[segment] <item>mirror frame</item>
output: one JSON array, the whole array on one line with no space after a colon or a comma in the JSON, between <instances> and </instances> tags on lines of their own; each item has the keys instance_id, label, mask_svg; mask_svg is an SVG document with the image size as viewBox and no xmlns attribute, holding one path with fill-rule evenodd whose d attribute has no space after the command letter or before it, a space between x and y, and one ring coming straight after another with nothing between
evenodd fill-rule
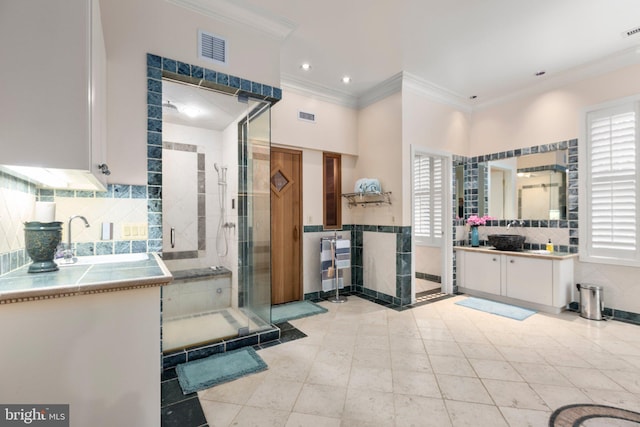
<instances>
[{"instance_id":1,"label":"mirror frame","mask_svg":"<svg viewBox=\"0 0 640 427\"><path fill-rule=\"evenodd\" d=\"M570 243L567 249L572 253L577 253L578 247L578 139L573 139L542 145L522 148L472 157L458 156L453 156L453 168L462 167L464 171L463 194L464 202L463 217L459 219L456 207L452 213L456 225L465 225L468 217L474 214L486 214L488 207L488 196L487 191L480 201L479 182L479 165L489 161L509 158L518 156L566 149L568 153L567 164L567 220L543 220L535 219L522 221L525 227L569 228L570 232ZM507 218L498 220L492 220L487 223L488 226L505 226L516 218ZM455 194L459 187L454 172L453 177L453 189ZM453 194L453 206L457 207L457 201L458 195ZM482 182L483 188L488 184ZM483 208L479 213L478 207Z\"/></svg>"}]
</instances>

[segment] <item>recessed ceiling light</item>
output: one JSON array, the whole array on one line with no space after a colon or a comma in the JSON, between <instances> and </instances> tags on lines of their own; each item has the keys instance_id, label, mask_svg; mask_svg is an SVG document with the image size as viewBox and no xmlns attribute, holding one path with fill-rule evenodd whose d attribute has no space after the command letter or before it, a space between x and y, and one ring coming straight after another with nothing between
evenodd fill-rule
<instances>
[{"instance_id":1,"label":"recessed ceiling light","mask_svg":"<svg viewBox=\"0 0 640 427\"><path fill-rule=\"evenodd\" d=\"M543 71L539 71L535 73L535 76L541 76L545 74L547 72L545 71L541 70Z\"/></svg>"},{"instance_id":2,"label":"recessed ceiling light","mask_svg":"<svg viewBox=\"0 0 640 427\"><path fill-rule=\"evenodd\" d=\"M182 108L182 112L186 115L191 118L195 118L201 114L201 112L198 108L191 106L186 106Z\"/></svg>"},{"instance_id":3,"label":"recessed ceiling light","mask_svg":"<svg viewBox=\"0 0 640 427\"><path fill-rule=\"evenodd\" d=\"M342 82L345 84L347 84L351 82L351 78L349 76L346 76L342 77Z\"/></svg>"},{"instance_id":4,"label":"recessed ceiling light","mask_svg":"<svg viewBox=\"0 0 640 427\"><path fill-rule=\"evenodd\" d=\"M303 71L308 71L312 68L310 64L305 62L306 63L301 64L300 67Z\"/></svg>"}]
</instances>

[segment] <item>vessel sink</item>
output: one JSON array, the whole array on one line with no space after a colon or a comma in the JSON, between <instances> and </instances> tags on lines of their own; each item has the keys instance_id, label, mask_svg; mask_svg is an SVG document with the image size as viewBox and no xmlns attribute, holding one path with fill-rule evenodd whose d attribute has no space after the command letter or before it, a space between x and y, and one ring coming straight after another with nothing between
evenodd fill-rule
<instances>
[{"instance_id":1,"label":"vessel sink","mask_svg":"<svg viewBox=\"0 0 640 427\"><path fill-rule=\"evenodd\" d=\"M149 258L148 253L132 253L128 254L113 254L107 255L85 256L74 257L72 263L67 262L63 259L55 260L59 267L67 266L100 264L117 263L123 263L148 260Z\"/></svg>"},{"instance_id":2,"label":"vessel sink","mask_svg":"<svg viewBox=\"0 0 640 427\"><path fill-rule=\"evenodd\" d=\"M522 251L525 240L525 236L520 235L516 234L492 234L487 236L489 244L494 247L498 250L505 251Z\"/></svg>"}]
</instances>

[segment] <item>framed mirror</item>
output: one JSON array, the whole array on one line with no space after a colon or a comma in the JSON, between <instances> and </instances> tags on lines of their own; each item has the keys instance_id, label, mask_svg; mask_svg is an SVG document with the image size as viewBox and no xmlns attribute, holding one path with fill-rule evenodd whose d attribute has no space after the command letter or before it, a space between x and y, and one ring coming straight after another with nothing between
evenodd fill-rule
<instances>
[{"instance_id":1,"label":"framed mirror","mask_svg":"<svg viewBox=\"0 0 640 427\"><path fill-rule=\"evenodd\" d=\"M480 198L488 200L487 214L497 219L508 219L515 218L525 220L560 220L567 219L567 150L550 151L516 156L485 162L485 178L488 184L479 186L479 191L487 191L486 197Z\"/></svg>"}]
</instances>

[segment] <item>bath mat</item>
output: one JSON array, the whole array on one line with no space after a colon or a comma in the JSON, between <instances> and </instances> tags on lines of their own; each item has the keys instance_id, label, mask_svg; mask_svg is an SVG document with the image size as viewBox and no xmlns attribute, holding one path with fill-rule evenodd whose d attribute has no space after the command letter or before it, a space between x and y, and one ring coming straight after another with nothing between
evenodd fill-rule
<instances>
[{"instance_id":1,"label":"bath mat","mask_svg":"<svg viewBox=\"0 0 640 427\"><path fill-rule=\"evenodd\" d=\"M492 301L473 297L470 297L455 303L455 304L482 311L521 321L536 313L536 311L523 308L507 304Z\"/></svg>"},{"instance_id":2,"label":"bath mat","mask_svg":"<svg viewBox=\"0 0 640 427\"><path fill-rule=\"evenodd\" d=\"M201 359L177 365L176 368L179 383L185 395L194 392L209 388L216 385L234 380L248 374L262 371L268 368L266 364L260 357L252 347L245 347L240 349L214 355Z\"/></svg>"},{"instance_id":3,"label":"bath mat","mask_svg":"<svg viewBox=\"0 0 640 427\"><path fill-rule=\"evenodd\" d=\"M295 301L288 303L272 306L271 318L273 324L283 323L282 322L296 319L326 312L328 311L327 309L310 301Z\"/></svg>"}]
</instances>

